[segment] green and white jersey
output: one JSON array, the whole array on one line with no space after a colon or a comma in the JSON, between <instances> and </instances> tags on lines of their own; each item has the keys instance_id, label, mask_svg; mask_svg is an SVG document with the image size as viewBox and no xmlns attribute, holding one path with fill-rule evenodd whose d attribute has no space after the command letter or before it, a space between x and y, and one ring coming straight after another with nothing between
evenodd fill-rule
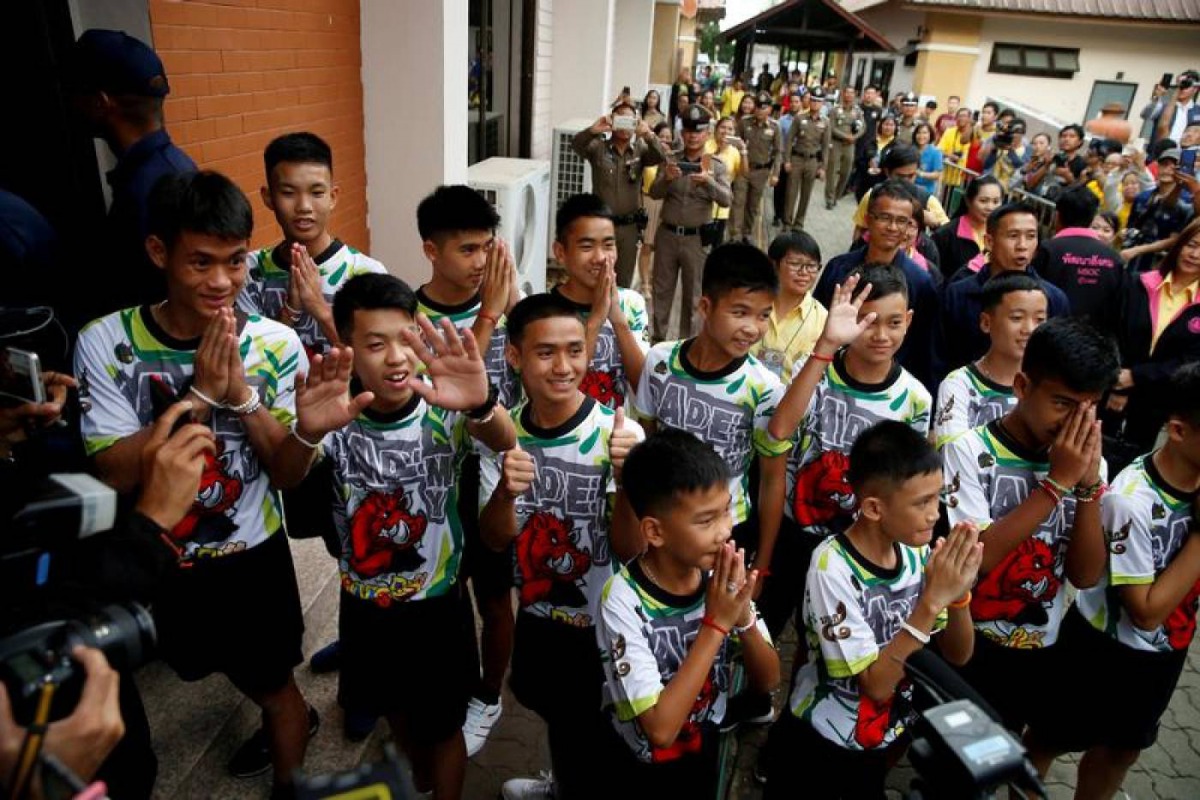
<instances>
[{"instance_id":1,"label":"green and white jersey","mask_svg":"<svg viewBox=\"0 0 1200 800\"><path fill-rule=\"evenodd\" d=\"M777 377L752 355L733 360L723 369L713 372L699 371L689 362L687 355L694 339L661 343L651 348L647 356L634 402L635 412L640 418L656 421L658 425L686 431L713 447L729 467L733 476L730 482L733 522L738 524L749 518L752 502L748 495L748 471L755 452L768 457L786 454L792 443L788 440L774 440L767 431L769 421L784 393L784 388Z\"/></svg>"},{"instance_id":2,"label":"green and white jersey","mask_svg":"<svg viewBox=\"0 0 1200 800\"><path fill-rule=\"evenodd\" d=\"M1154 465L1152 457L1148 455L1136 460L1121 472L1101 500L1102 522L1109 550L1109 569L1100 583L1078 593L1076 600L1079 611L1096 629L1106 632L1128 647L1148 652L1166 652L1188 649L1193 637L1200 584L1193 588L1176 609L1155 630L1144 630L1136 626L1121 601L1121 586L1152 584L1170 564L1191 534L1193 494L1168 485Z\"/></svg>"},{"instance_id":3,"label":"green and white jersey","mask_svg":"<svg viewBox=\"0 0 1200 800\"><path fill-rule=\"evenodd\" d=\"M731 682L731 663L739 646L737 634L726 640L673 746L661 749L651 744L636 720L638 716L656 705L662 692L678 672L700 630L705 610L706 583L702 581L696 592L688 596L672 595L649 581L636 559L608 580L601 597L596 633L605 677L603 705L615 729L641 762L664 763L701 750L704 723L723 717ZM767 642L771 641L761 618L756 626Z\"/></svg>"},{"instance_id":4,"label":"green and white jersey","mask_svg":"<svg viewBox=\"0 0 1200 800\"><path fill-rule=\"evenodd\" d=\"M911 705L912 691L907 680L901 682L890 700L879 704L859 691L859 676L879 658L880 652L901 630L900 625L911 615L919 599L929 547L914 548L895 542L896 566L887 570L864 559L845 535L836 535L817 545L809 568L802 612L809 652L814 656L798 671L789 703L792 714L808 722L825 738L847 750L873 750L891 745L915 718ZM934 634L944 629L948 618L944 610L934 624Z\"/></svg>"},{"instance_id":5,"label":"green and white jersey","mask_svg":"<svg viewBox=\"0 0 1200 800\"><path fill-rule=\"evenodd\" d=\"M1017 399L1011 387L995 383L983 375L975 364L971 363L953 371L946 377L938 388L937 409L933 426L936 446L940 449L950 440L967 431L1001 417L1016 406Z\"/></svg>"},{"instance_id":6,"label":"green and white jersey","mask_svg":"<svg viewBox=\"0 0 1200 800\"><path fill-rule=\"evenodd\" d=\"M485 348L482 343L478 343L485 363L485 369L489 379L498 389L498 402L506 408L512 409L522 398L522 389L519 378L506 362L505 353L507 341L505 320L501 319L494 329L490 340ZM476 295L464 303L457 305L449 305L437 302L428 296L422 287L416 290L419 313L424 313L436 327L442 318L448 318L459 333L472 328L482 307L480 296ZM422 363L418 371L424 372L426 366Z\"/></svg>"},{"instance_id":7,"label":"green and white jersey","mask_svg":"<svg viewBox=\"0 0 1200 800\"><path fill-rule=\"evenodd\" d=\"M852 521L856 500L846 477L850 449L862 431L884 420L900 421L926 437L929 427L931 398L924 386L897 363L882 383L864 384L851 377L846 369L842 350L827 367L816 388L807 412L798 429L787 463L785 514L808 532L823 537L846 530ZM803 367L806 357L796 361L793 378Z\"/></svg>"},{"instance_id":8,"label":"green and white jersey","mask_svg":"<svg viewBox=\"0 0 1200 800\"><path fill-rule=\"evenodd\" d=\"M527 401L511 411L521 449L533 456L537 476L531 488L516 499L517 536L513 543L515 584L522 612L580 627L594 626L602 587L614 571L609 535L616 490L609 453L609 444L616 412L585 396L576 414L554 429L539 428L532 421ZM485 505L501 481L501 458L482 448L480 507ZM641 427L627 420L625 426L641 435Z\"/></svg>"},{"instance_id":9,"label":"green and white jersey","mask_svg":"<svg viewBox=\"0 0 1200 800\"><path fill-rule=\"evenodd\" d=\"M404 408L386 416L367 410L344 429L327 434L323 442L324 454L332 461L337 499L333 510L336 529L342 544L339 562L343 590L384 607L399 601L415 601L446 594L456 582L463 546L463 532L457 510L459 462L472 446L462 415L432 406L416 395Z\"/></svg>"},{"instance_id":10,"label":"green and white jersey","mask_svg":"<svg viewBox=\"0 0 1200 800\"><path fill-rule=\"evenodd\" d=\"M630 384L622 359L615 332L610 321L606 319L598 335L594 353L580 387L584 394L611 408L625 405L627 398L631 398L637 388ZM619 307L643 353L650 349L645 300L639 293L628 289L618 289ZM585 323L590 315L590 305L573 302L556 288L552 291L575 307Z\"/></svg>"},{"instance_id":11,"label":"green and white jersey","mask_svg":"<svg viewBox=\"0 0 1200 800\"><path fill-rule=\"evenodd\" d=\"M287 260L290 245L285 241L274 248L265 248L249 254L247 258L247 280L236 301L238 309L281 321L290 283L290 266ZM384 265L334 238L330 246L315 259L320 277L322 294L326 302L332 305L334 296L340 287L351 278L366 273L387 273ZM304 311L293 327L309 354L323 354L329 347L329 343L313 316Z\"/></svg>"},{"instance_id":12,"label":"green and white jersey","mask_svg":"<svg viewBox=\"0 0 1200 800\"><path fill-rule=\"evenodd\" d=\"M1065 587L1065 560L1076 511L1075 497L1068 496L1038 525L1037 529L982 578L973 591L971 610L977 632L1002 645L1015 648L1039 648L1054 645L1068 604ZM950 526L966 521L976 524L986 539L988 527L1021 505L1049 473L1048 453L1030 453L1007 435L997 420L952 439L943 449L946 506Z\"/></svg>"},{"instance_id":13,"label":"green and white jersey","mask_svg":"<svg viewBox=\"0 0 1200 800\"><path fill-rule=\"evenodd\" d=\"M110 314L89 324L80 333L75 356L75 374L80 383L81 425L86 452L92 457L153 423L155 416L153 382L160 382L169 392L182 396L192 383L194 354L200 339L182 341L170 336L156 323L148 307L135 307ZM240 417L232 411L214 408L210 422L217 441L217 454L207 456L199 492L190 512L170 533L186 560L224 556L258 546L281 527L282 517L279 495L271 489L269 477L254 450ZM258 394L263 405L281 425L290 426L295 417L295 375L307 372L308 362L298 338L291 329L258 315L239 315L239 347L248 384Z\"/></svg>"}]
</instances>

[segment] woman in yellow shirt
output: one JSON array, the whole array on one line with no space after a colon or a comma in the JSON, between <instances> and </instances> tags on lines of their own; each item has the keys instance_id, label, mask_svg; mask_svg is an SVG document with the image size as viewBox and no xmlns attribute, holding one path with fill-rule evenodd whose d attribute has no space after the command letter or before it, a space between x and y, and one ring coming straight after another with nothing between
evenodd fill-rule
<instances>
[{"instance_id":1,"label":"woman in yellow shirt","mask_svg":"<svg viewBox=\"0 0 1200 800\"><path fill-rule=\"evenodd\" d=\"M724 93L722 98L721 113L722 116L733 116L739 109L742 98L745 94L743 80L739 77L735 77L732 84Z\"/></svg>"},{"instance_id":2,"label":"woman in yellow shirt","mask_svg":"<svg viewBox=\"0 0 1200 800\"><path fill-rule=\"evenodd\" d=\"M725 165L730 183L744 174L749 163L745 142L734 135L735 123L732 117L726 116L721 119L716 126L714 136L706 142L704 152L717 158ZM713 203L713 219L718 229L713 244L719 244L724 241L725 230L730 211L729 207L722 207Z\"/></svg>"},{"instance_id":3,"label":"woman in yellow shirt","mask_svg":"<svg viewBox=\"0 0 1200 800\"><path fill-rule=\"evenodd\" d=\"M785 383L789 383L797 361L811 354L826 322L827 309L810 294L822 264L820 249L814 238L805 231L799 230L780 234L771 243L767 252L778 273L780 288L774 302L766 333L750 351Z\"/></svg>"},{"instance_id":4,"label":"woman in yellow shirt","mask_svg":"<svg viewBox=\"0 0 1200 800\"><path fill-rule=\"evenodd\" d=\"M969 109L961 108L957 113L955 119L955 127L948 129L942 136L938 145L946 162L943 179L943 186L960 186L964 183L961 170L955 167L965 168L968 154L975 135L972 113Z\"/></svg>"}]
</instances>

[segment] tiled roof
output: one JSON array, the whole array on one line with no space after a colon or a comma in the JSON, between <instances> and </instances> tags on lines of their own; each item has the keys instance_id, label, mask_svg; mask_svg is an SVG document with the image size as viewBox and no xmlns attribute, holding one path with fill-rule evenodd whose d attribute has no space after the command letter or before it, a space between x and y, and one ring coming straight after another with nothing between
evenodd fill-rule
<instances>
[{"instance_id":1,"label":"tiled roof","mask_svg":"<svg viewBox=\"0 0 1200 800\"><path fill-rule=\"evenodd\" d=\"M998 12L1057 15L1200 24L1200 0L905 0L909 6L936 7Z\"/></svg>"}]
</instances>

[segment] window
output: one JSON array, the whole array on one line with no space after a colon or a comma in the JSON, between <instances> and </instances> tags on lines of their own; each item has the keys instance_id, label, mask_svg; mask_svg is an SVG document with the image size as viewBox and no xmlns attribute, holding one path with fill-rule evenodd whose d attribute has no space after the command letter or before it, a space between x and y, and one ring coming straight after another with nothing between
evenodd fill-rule
<instances>
[{"instance_id":1,"label":"window","mask_svg":"<svg viewBox=\"0 0 1200 800\"><path fill-rule=\"evenodd\" d=\"M1038 76L1070 79L1079 69L1079 49L1043 47L1006 43L997 43L993 49L989 71L995 73Z\"/></svg>"}]
</instances>

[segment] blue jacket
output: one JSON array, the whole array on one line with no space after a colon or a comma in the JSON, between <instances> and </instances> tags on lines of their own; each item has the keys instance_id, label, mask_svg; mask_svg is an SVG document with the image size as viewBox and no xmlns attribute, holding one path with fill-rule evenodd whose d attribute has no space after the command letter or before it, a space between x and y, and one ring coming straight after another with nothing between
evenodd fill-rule
<instances>
[{"instance_id":1,"label":"blue jacket","mask_svg":"<svg viewBox=\"0 0 1200 800\"><path fill-rule=\"evenodd\" d=\"M979 320L982 309L981 298L983 286L991 275L990 265L985 265L977 272L972 272L969 266L964 266L943 286L940 318L936 333L936 356L939 382L948 373L981 357L990 348L990 338L980 329ZM1048 316L1052 317L1070 315L1070 303L1063 290L1042 278L1030 265L1025 272L1037 280L1048 297Z\"/></svg>"}]
</instances>

